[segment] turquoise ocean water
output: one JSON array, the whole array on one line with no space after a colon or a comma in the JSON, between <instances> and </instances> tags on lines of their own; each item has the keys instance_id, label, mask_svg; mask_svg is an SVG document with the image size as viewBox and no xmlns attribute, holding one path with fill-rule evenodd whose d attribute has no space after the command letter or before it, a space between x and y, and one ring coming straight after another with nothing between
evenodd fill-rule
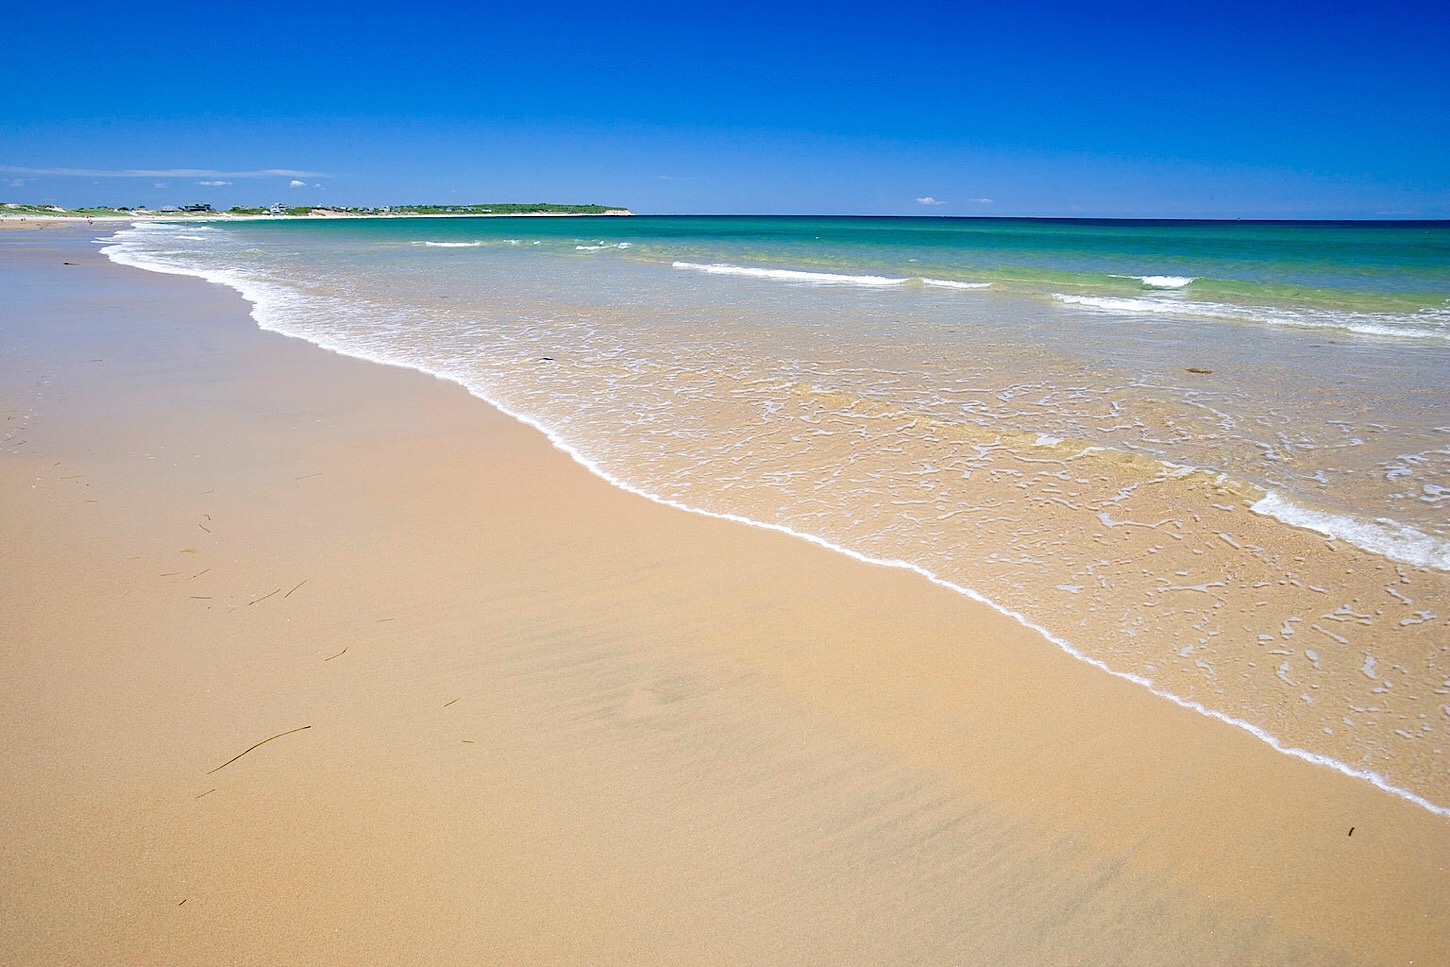
<instances>
[{"instance_id":1,"label":"turquoise ocean water","mask_svg":"<svg viewBox=\"0 0 1450 967\"><path fill-rule=\"evenodd\" d=\"M141 223L103 241L115 261L232 284L252 302L258 324L345 353L443 375L538 428L600 476L657 500L803 535L864 559L906 567L1015 615L1073 654L1302 757L1353 774L1440 811L1450 804L1450 224L1229 223L896 218L619 217Z\"/></svg>"}]
</instances>

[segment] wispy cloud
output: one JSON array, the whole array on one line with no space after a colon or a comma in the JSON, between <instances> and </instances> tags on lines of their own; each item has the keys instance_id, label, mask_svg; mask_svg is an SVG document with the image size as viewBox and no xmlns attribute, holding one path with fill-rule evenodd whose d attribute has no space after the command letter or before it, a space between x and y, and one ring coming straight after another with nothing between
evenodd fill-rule
<instances>
[{"instance_id":1,"label":"wispy cloud","mask_svg":"<svg viewBox=\"0 0 1450 967\"><path fill-rule=\"evenodd\" d=\"M198 185L212 187L216 187L230 185L231 181L219 180L203 180L197 182Z\"/></svg>"},{"instance_id":2,"label":"wispy cloud","mask_svg":"<svg viewBox=\"0 0 1450 967\"><path fill-rule=\"evenodd\" d=\"M303 181L294 179L289 182L289 187L293 188L306 187L306 183Z\"/></svg>"},{"instance_id":3,"label":"wispy cloud","mask_svg":"<svg viewBox=\"0 0 1450 967\"><path fill-rule=\"evenodd\" d=\"M286 177L291 178L320 178L331 177L328 173L287 169L265 169L245 171L225 171L208 169L96 169L62 168L36 168L0 165L0 173L43 177L160 178L203 178L216 179Z\"/></svg>"},{"instance_id":4,"label":"wispy cloud","mask_svg":"<svg viewBox=\"0 0 1450 967\"><path fill-rule=\"evenodd\" d=\"M937 206L946 204L945 200L939 200L929 196L924 196L916 198L916 202L921 205L928 206Z\"/></svg>"},{"instance_id":5,"label":"wispy cloud","mask_svg":"<svg viewBox=\"0 0 1450 967\"><path fill-rule=\"evenodd\" d=\"M980 197L969 200L978 204L993 204L993 198Z\"/></svg>"}]
</instances>

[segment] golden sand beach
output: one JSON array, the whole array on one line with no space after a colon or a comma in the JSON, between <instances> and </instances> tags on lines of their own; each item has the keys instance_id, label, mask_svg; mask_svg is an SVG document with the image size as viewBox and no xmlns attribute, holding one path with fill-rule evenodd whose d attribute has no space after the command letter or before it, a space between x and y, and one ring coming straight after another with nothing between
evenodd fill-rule
<instances>
[{"instance_id":1,"label":"golden sand beach","mask_svg":"<svg viewBox=\"0 0 1450 967\"><path fill-rule=\"evenodd\" d=\"M231 289L109 264L85 225L0 233L0 754L0 945L9 964L395 963L400 964L1437 964L1450 947L1450 821L1362 782L1307 763L1075 660L1007 618L908 573L870 566L781 534L679 512L613 488L458 387L417 373L349 359L257 329Z\"/></svg>"}]
</instances>

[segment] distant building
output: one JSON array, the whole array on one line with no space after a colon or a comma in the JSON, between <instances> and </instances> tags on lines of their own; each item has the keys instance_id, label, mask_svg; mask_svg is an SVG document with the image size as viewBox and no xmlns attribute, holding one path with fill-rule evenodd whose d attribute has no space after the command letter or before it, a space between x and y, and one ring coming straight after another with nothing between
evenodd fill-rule
<instances>
[{"instance_id":1,"label":"distant building","mask_svg":"<svg viewBox=\"0 0 1450 967\"><path fill-rule=\"evenodd\" d=\"M182 211L189 212L208 212L212 211L212 205L205 203L193 203L182 208Z\"/></svg>"}]
</instances>

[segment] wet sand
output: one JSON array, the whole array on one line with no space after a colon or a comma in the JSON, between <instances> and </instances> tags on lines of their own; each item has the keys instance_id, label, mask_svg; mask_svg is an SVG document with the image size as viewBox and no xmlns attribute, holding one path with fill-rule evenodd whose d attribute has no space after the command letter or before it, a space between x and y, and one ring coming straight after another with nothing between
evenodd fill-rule
<instances>
[{"instance_id":1,"label":"wet sand","mask_svg":"<svg viewBox=\"0 0 1450 967\"><path fill-rule=\"evenodd\" d=\"M7 700L0 704L0 944L13 963L935 963L1130 964L1437 963L1450 945L1450 822L1361 782L1275 752L1256 740L1075 661L1006 618L909 574L871 567L778 534L676 512L612 488L457 387L257 331L230 289L110 265L82 226L0 236L0 543L0 664Z\"/></svg>"}]
</instances>

